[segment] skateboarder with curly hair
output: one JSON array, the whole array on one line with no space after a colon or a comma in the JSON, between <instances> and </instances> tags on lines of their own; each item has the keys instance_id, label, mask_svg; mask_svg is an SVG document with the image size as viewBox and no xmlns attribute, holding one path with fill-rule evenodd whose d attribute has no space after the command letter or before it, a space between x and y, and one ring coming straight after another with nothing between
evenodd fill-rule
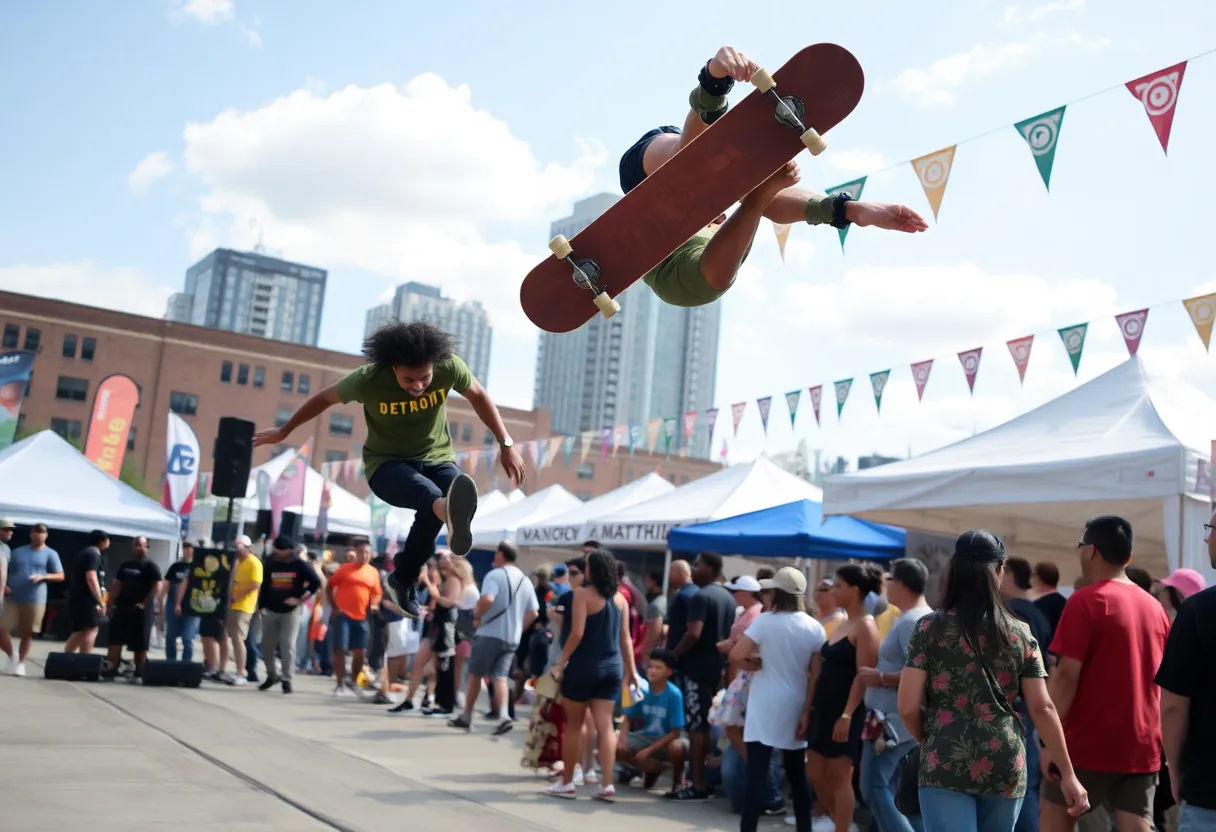
<instances>
[{"instance_id":1,"label":"skateboarder with curly hair","mask_svg":"<svg viewBox=\"0 0 1216 832\"><path fill-rule=\"evenodd\" d=\"M748 255L762 216L778 224L805 223L843 228L849 223L911 233L922 232L929 227L923 218L907 206L856 201L847 195L816 194L795 187L801 178L797 164L790 161L741 200L739 208L728 218L722 214L642 278L661 300L675 306L699 306L718 300L733 284L738 270ZM736 49L724 45L700 71L698 83L689 96L690 109L683 127L665 126L647 132L620 159L621 190L628 193L728 111L726 97L737 81L750 81L758 66Z\"/></svg>"}]
</instances>

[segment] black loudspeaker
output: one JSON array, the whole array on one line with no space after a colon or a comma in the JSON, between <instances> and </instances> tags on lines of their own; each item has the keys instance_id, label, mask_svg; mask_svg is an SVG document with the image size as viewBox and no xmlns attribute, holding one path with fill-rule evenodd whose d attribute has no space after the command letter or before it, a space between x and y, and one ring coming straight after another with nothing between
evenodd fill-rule
<instances>
[{"instance_id":1,"label":"black loudspeaker","mask_svg":"<svg viewBox=\"0 0 1216 832\"><path fill-rule=\"evenodd\" d=\"M247 494L252 457L252 442L254 431L254 422L234 417L222 417L219 422L211 493L217 497L243 499Z\"/></svg>"},{"instance_id":2,"label":"black loudspeaker","mask_svg":"<svg viewBox=\"0 0 1216 832\"><path fill-rule=\"evenodd\" d=\"M99 681L105 665L105 657L99 654L51 652L47 656L44 666L45 679L68 681Z\"/></svg>"},{"instance_id":3,"label":"black loudspeaker","mask_svg":"<svg viewBox=\"0 0 1216 832\"><path fill-rule=\"evenodd\" d=\"M203 665L198 662L170 661L160 660L147 660L142 671L142 682L144 686L179 687L197 688L201 685L203 670Z\"/></svg>"},{"instance_id":4,"label":"black loudspeaker","mask_svg":"<svg viewBox=\"0 0 1216 832\"><path fill-rule=\"evenodd\" d=\"M256 534L259 538L272 536L273 516L271 509L259 509L257 514L256 527Z\"/></svg>"},{"instance_id":5,"label":"black loudspeaker","mask_svg":"<svg viewBox=\"0 0 1216 832\"><path fill-rule=\"evenodd\" d=\"M294 542L299 542L302 532L302 519L300 515L294 512L284 511L281 515L278 534L285 536Z\"/></svg>"}]
</instances>

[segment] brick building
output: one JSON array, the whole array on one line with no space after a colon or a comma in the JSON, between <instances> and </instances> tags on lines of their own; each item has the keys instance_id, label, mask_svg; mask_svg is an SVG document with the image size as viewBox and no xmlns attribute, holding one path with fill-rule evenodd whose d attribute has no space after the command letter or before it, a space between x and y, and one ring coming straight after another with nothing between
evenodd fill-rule
<instances>
[{"instance_id":1,"label":"brick building","mask_svg":"<svg viewBox=\"0 0 1216 832\"><path fill-rule=\"evenodd\" d=\"M333 383L363 362L361 356L14 293L0 292L0 351L29 348L37 352L28 394L21 408L21 424L29 428L51 428L68 439L82 443L98 383L111 374L126 374L141 387L141 399L128 440L127 459L139 470L150 492L158 496L165 469L168 411L178 412L196 431L202 452L201 470L210 471L219 418L230 415L252 420L260 429L283 422L312 394ZM716 463L621 452L602 460L597 446L581 465L576 453L567 467L560 458L523 485L526 493L557 482L584 499L609 491L656 468L678 485L720 469ZM359 404L334 407L310 425L303 426L292 436L293 442L315 437L310 464L317 469L325 462L359 457L366 433ZM448 404L449 422L457 451L493 446L494 440L464 399L453 395ZM508 431L518 444L550 436L549 412L500 407ZM479 465L474 475L483 491L493 486L508 488L500 467L491 472ZM265 463L284 448L256 448L253 465ZM360 497L368 496L366 481L342 484Z\"/></svg>"}]
</instances>

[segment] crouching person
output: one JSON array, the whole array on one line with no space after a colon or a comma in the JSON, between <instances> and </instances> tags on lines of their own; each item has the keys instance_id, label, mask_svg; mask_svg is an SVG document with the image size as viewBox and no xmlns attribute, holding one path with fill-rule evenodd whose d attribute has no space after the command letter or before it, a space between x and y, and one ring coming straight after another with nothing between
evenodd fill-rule
<instances>
[{"instance_id":1,"label":"crouching person","mask_svg":"<svg viewBox=\"0 0 1216 832\"><path fill-rule=\"evenodd\" d=\"M618 762L641 770L645 774L644 783L646 789L652 788L666 764L672 767L672 793L678 792L683 785L687 746L681 735L685 722L683 695L677 686L670 681L676 665L676 658L668 651L656 650L651 653L647 670L650 691L639 701L624 710L618 739Z\"/></svg>"}]
</instances>

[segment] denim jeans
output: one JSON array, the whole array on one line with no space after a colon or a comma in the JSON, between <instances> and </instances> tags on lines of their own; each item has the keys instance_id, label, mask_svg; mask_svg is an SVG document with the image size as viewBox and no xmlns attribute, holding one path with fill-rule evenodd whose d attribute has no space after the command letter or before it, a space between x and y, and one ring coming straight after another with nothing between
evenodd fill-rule
<instances>
[{"instance_id":1,"label":"denim jeans","mask_svg":"<svg viewBox=\"0 0 1216 832\"><path fill-rule=\"evenodd\" d=\"M1188 805L1184 803L1181 808L1179 826L1179 832L1216 832L1216 810L1206 809Z\"/></svg>"},{"instance_id":2,"label":"denim jeans","mask_svg":"<svg viewBox=\"0 0 1216 832\"><path fill-rule=\"evenodd\" d=\"M260 611L254 613L250 623L249 634L245 640L246 654L246 674L248 681L255 682L259 680L257 668L257 662L263 659L262 652L260 647L262 635L262 623ZM272 655L270 661L275 660Z\"/></svg>"},{"instance_id":3,"label":"denim jeans","mask_svg":"<svg viewBox=\"0 0 1216 832\"><path fill-rule=\"evenodd\" d=\"M193 659L193 642L198 633L200 620L197 616L177 615L175 606L171 604L165 604L165 656L168 661L177 661L177 639L180 638L182 642L181 660L190 663Z\"/></svg>"},{"instance_id":4,"label":"denim jeans","mask_svg":"<svg viewBox=\"0 0 1216 832\"><path fill-rule=\"evenodd\" d=\"M1040 751L1037 734L1029 715L1022 713L1025 741L1025 755L1027 770L1027 782L1026 793L1014 828L1015 832L1038 832L1040 815L1039 794L1042 778L1040 766Z\"/></svg>"},{"instance_id":5,"label":"denim jeans","mask_svg":"<svg viewBox=\"0 0 1216 832\"><path fill-rule=\"evenodd\" d=\"M722 784L734 812L743 815L747 790L747 763L731 743L723 753L721 767ZM783 803L784 799L781 790L781 779L782 775L779 758L774 754L770 768L770 774L761 803L765 807Z\"/></svg>"},{"instance_id":6,"label":"denim jeans","mask_svg":"<svg viewBox=\"0 0 1216 832\"><path fill-rule=\"evenodd\" d=\"M423 566L435 553L435 542L444 525L436 516L432 508L435 500L446 496L451 483L462 473L453 462L432 463L421 461L390 459L381 463L368 482L370 490L383 501L393 506L413 509L416 514L403 548L394 557L395 583L402 588L416 582Z\"/></svg>"},{"instance_id":7,"label":"denim jeans","mask_svg":"<svg viewBox=\"0 0 1216 832\"><path fill-rule=\"evenodd\" d=\"M900 761L916 746L916 740L908 739L894 746L888 746L882 754L877 753L872 742L863 742L859 781L861 795L869 808L879 832L924 832L921 818L908 819L895 806L896 778L898 774Z\"/></svg>"},{"instance_id":8,"label":"denim jeans","mask_svg":"<svg viewBox=\"0 0 1216 832\"><path fill-rule=\"evenodd\" d=\"M925 832L1012 832L1020 810L1022 799L982 795L974 795L952 790L921 787L918 792Z\"/></svg>"}]
</instances>

